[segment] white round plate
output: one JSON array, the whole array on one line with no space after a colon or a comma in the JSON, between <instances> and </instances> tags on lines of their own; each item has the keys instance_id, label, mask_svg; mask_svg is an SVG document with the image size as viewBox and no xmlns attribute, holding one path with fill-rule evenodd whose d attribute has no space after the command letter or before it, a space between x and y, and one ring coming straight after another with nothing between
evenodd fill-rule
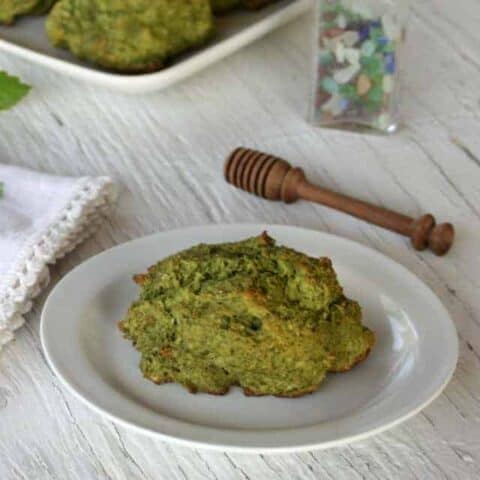
<instances>
[{"instance_id":1,"label":"white round plate","mask_svg":"<svg viewBox=\"0 0 480 480\"><path fill-rule=\"evenodd\" d=\"M198 447L249 452L283 452L329 447L364 438L398 424L421 410L441 392L454 372L458 353L457 334L448 313L430 289L406 269L383 255L359 244L329 234L287 226L257 225L213 225L166 232L146 237L115 247L84 262L65 277L50 294L42 313L41 335L44 351L51 366L69 390L96 411L121 424L166 440ZM148 266L173 253L201 242L210 243L233 241L260 234L264 229L280 243L314 256L330 256L347 295L359 301L363 309L364 321L377 334L377 343L367 360L348 372L329 376L317 393L296 399L283 399L272 397L245 397L237 387L224 396L195 395L174 384L158 386L144 379L138 367L139 355L117 330L117 324L138 294L138 289L131 279L133 274L145 271Z\"/></svg>"}]
</instances>

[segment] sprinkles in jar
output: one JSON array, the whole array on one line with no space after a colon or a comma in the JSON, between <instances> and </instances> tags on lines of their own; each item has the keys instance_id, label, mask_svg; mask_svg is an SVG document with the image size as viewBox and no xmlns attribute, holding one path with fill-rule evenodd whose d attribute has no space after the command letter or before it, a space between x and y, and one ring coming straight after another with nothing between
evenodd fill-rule
<instances>
[{"instance_id":1,"label":"sprinkles in jar","mask_svg":"<svg viewBox=\"0 0 480 480\"><path fill-rule=\"evenodd\" d=\"M316 70L313 117L314 122L321 126L363 126L372 127L385 132L392 132L396 130L398 123L398 63L400 47L404 39L404 27L408 9L407 1L373 0L319 0Z\"/></svg>"}]
</instances>

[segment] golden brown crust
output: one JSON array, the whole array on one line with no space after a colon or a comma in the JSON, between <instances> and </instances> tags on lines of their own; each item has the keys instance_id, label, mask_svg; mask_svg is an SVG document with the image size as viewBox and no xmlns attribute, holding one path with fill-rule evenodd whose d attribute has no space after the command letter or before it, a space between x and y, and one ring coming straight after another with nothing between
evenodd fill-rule
<instances>
[{"instance_id":1,"label":"golden brown crust","mask_svg":"<svg viewBox=\"0 0 480 480\"><path fill-rule=\"evenodd\" d=\"M329 268L327 267L333 268L333 264L330 258L326 257L319 257L318 260L319 264L323 266Z\"/></svg>"},{"instance_id":2,"label":"golden brown crust","mask_svg":"<svg viewBox=\"0 0 480 480\"><path fill-rule=\"evenodd\" d=\"M307 389L286 393L284 394L271 394L256 392L254 390L247 388L243 388L244 395L247 396L255 396L253 397L266 396L271 395L280 398L295 398L315 392L320 386L320 384L305 388Z\"/></svg>"},{"instance_id":3,"label":"golden brown crust","mask_svg":"<svg viewBox=\"0 0 480 480\"><path fill-rule=\"evenodd\" d=\"M201 393L220 396L227 394L230 388L228 388L216 391L215 390L207 391L201 391L196 387L192 385L188 385L180 384L182 386L186 389L192 394ZM144 375L144 377L156 384L159 385L171 383L178 383L171 379L164 379L160 380L153 377Z\"/></svg>"},{"instance_id":4,"label":"golden brown crust","mask_svg":"<svg viewBox=\"0 0 480 480\"><path fill-rule=\"evenodd\" d=\"M197 387L193 386L181 385L185 388L192 394L201 393L218 396L223 396L227 394L229 390L229 388L224 389L216 391L214 390L209 390L205 391L203 390L199 390Z\"/></svg>"},{"instance_id":5,"label":"golden brown crust","mask_svg":"<svg viewBox=\"0 0 480 480\"><path fill-rule=\"evenodd\" d=\"M293 392L285 394L278 394L274 395L275 397L282 398L296 398L314 393L315 392L320 388L321 384L317 384L317 385L298 391Z\"/></svg>"},{"instance_id":6,"label":"golden brown crust","mask_svg":"<svg viewBox=\"0 0 480 480\"><path fill-rule=\"evenodd\" d=\"M204 393L206 393L211 395L222 396L227 394L229 390L229 388L226 389L218 391L208 391Z\"/></svg>"},{"instance_id":7,"label":"golden brown crust","mask_svg":"<svg viewBox=\"0 0 480 480\"><path fill-rule=\"evenodd\" d=\"M156 384L159 385L171 383L173 383L173 379L164 379L160 380L153 377L144 375L144 377Z\"/></svg>"},{"instance_id":8,"label":"golden brown crust","mask_svg":"<svg viewBox=\"0 0 480 480\"><path fill-rule=\"evenodd\" d=\"M148 276L147 274L135 274L133 277L134 282L138 285L140 286L144 284Z\"/></svg>"},{"instance_id":9,"label":"golden brown crust","mask_svg":"<svg viewBox=\"0 0 480 480\"><path fill-rule=\"evenodd\" d=\"M274 244L274 240L268 235L267 231L263 231L259 237L258 238L258 242L259 244L272 245Z\"/></svg>"}]
</instances>

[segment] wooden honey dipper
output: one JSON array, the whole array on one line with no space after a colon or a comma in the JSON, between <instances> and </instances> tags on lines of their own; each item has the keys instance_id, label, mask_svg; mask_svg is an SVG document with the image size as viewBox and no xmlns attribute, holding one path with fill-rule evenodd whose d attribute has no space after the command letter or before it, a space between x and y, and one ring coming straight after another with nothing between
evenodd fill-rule
<instances>
[{"instance_id":1,"label":"wooden honey dipper","mask_svg":"<svg viewBox=\"0 0 480 480\"><path fill-rule=\"evenodd\" d=\"M312 184L307 180L302 169L293 167L285 160L265 153L240 147L234 150L227 159L225 165L225 177L227 181L237 187L270 200L279 200L289 203L302 199L315 202L341 211L409 237L415 250L424 250L428 247L437 255L443 255L449 251L454 239L454 227L451 223L436 224L434 217L430 214L426 214L416 219L407 216Z\"/></svg>"}]
</instances>

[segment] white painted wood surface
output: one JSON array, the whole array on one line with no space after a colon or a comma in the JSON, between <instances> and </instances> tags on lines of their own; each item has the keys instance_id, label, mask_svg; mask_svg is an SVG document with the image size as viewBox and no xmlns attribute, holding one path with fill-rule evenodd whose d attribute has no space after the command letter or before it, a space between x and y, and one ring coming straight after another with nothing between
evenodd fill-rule
<instances>
[{"instance_id":1,"label":"white painted wood surface","mask_svg":"<svg viewBox=\"0 0 480 480\"><path fill-rule=\"evenodd\" d=\"M423 0L415 3L410 31L404 102L405 128L393 137L352 135L344 132L314 129L305 122L309 79L308 17L302 19L185 82L162 93L139 97L124 96L75 82L6 55L0 56L0 68L19 75L35 88L21 106L0 115L0 161L63 174L109 174L119 181L123 190L116 210L98 233L52 269L54 282L81 261L104 249L137 236L180 226L220 222L263 221L294 224L334 232L378 249L409 268L434 289L450 311L460 334L461 354L456 374L444 393L420 415L389 432L341 449L275 456L224 454L179 448L135 434L97 416L65 391L45 364L38 338L39 316L46 293L39 300L26 325L0 355L0 479L181 479L406 479L480 479L480 89L480 5L477 0ZM302 203L289 206L266 202L230 188L222 178L223 157L238 144L273 152L304 166L312 179L354 195L415 215L430 210L442 221L453 220L459 233L454 249L445 259L413 251L404 238L318 206Z\"/></svg>"}]
</instances>

